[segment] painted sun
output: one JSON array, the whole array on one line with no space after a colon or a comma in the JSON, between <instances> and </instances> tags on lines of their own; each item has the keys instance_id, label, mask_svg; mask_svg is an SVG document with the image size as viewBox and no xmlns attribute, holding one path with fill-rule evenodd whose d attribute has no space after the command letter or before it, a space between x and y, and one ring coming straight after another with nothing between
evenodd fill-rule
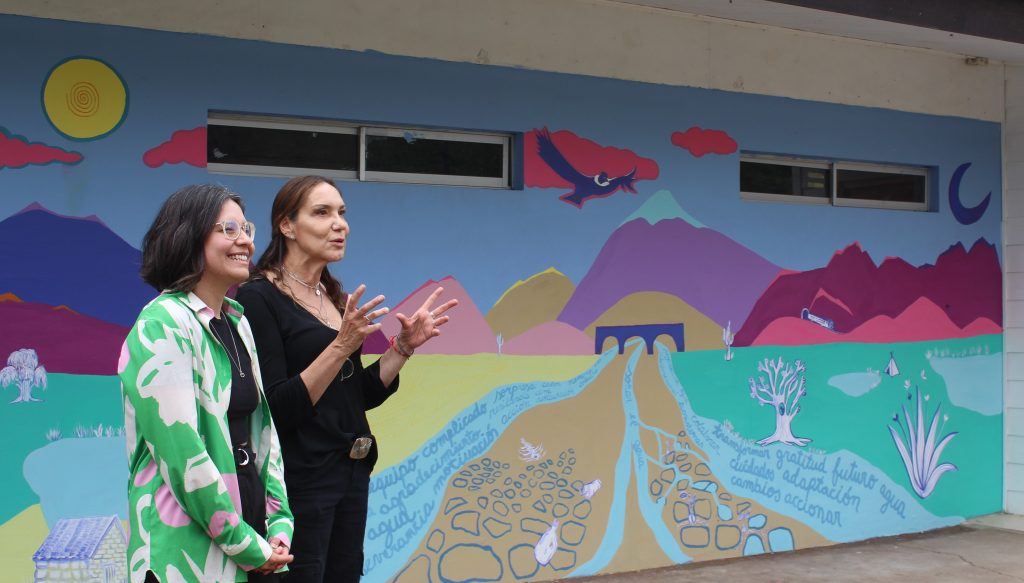
<instances>
[{"instance_id":1,"label":"painted sun","mask_svg":"<svg viewBox=\"0 0 1024 583\"><path fill-rule=\"evenodd\" d=\"M90 140L103 137L118 127L127 114L128 95L126 86L117 72L104 62L92 58L76 57L64 61L55 66L46 79L42 94L43 106L49 120L57 131L71 139L78 140Z\"/></svg>"}]
</instances>

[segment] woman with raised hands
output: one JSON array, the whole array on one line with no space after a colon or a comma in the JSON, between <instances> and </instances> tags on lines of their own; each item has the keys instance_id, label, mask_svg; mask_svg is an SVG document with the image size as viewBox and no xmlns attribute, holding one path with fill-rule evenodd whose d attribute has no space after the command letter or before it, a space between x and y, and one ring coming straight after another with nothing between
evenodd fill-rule
<instances>
[{"instance_id":1,"label":"woman with raised hands","mask_svg":"<svg viewBox=\"0 0 1024 583\"><path fill-rule=\"evenodd\" d=\"M350 234L345 202L333 181L319 176L302 176L289 180L278 192L271 211L272 236L251 280L239 289L237 297L250 319L261 361L264 384L281 439L290 504L295 516L294 556L287 582L358 582L362 569L370 473L379 454L365 412L380 405L399 388L399 371L418 348L440 333L440 327L450 320L446 312L458 304L454 299L435 306L443 290L439 286L412 315L394 314L402 328L378 360L364 368L360 351L365 338L382 327L377 320L388 313L382 294L363 302L365 285L346 295L327 267L344 258Z\"/></svg>"}]
</instances>

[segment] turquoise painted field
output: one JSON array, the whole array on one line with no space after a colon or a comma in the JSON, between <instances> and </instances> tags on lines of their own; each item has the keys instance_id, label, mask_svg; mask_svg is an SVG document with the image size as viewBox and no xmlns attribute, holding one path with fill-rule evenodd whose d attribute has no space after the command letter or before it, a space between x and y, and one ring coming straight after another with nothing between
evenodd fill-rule
<instances>
[{"instance_id":1,"label":"turquoise painted field","mask_svg":"<svg viewBox=\"0 0 1024 583\"><path fill-rule=\"evenodd\" d=\"M937 441L948 432L958 432L942 453L941 462L953 463L959 470L942 475L934 492L920 503L937 516L974 516L999 511L1002 507L1002 415L978 413L991 410L1002 394L1001 374L988 368L987 376L973 375L977 358L1000 355L1002 348L1002 335L989 335L963 339L895 344L838 344L796 347L757 347L734 349L734 360L725 362L723 350L673 354L673 366L698 415L732 424L735 431L753 442L771 435L776 427L774 412L751 397L748 378L758 376L757 363L765 358L780 358L792 364L797 359L804 361L807 393L798 403L801 410L791 423L794 436L812 439L806 447L829 453L847 449L870 461L914 496L907 473L887 426L895 427L894 414L904 417L903 406L914 420L916 412L915 387L921 390L926 428L937 406L941 408ZM845 391L829 384L832 378L849 373L869 373L862 376L879 380L877 386ZM956 377L955 401L972 408L951 403L947 381L959 367L963 370ZM891 377L883 373L892 352L901 374ZM946 378L939 374L932 365L939 362Z\"/></svg>"},{"instance_id":2,"label":"turquoise painted field","mask_svg":"<svg viewBox=\"0 0 1024 583\"><path fill-rule=\"evenodd\" d=\"M48 444L48 432L59 431L62 439L74 439L77 432L91 437L101 424L105 433L110 427L114 431L120 430L124 423L119 384L116 376L77 375L49 373L47 390L36 387L33 391L33 397L42 398L44 402L7 403L17 397L17 387L9 386L0 393L4 398L0 405L0 439L4 444L4 454L0 459L0 475L6 476L4 495L0 500L0 525L29 506L40 502L23 477L23 462L29 453Z\"/></svg>"}]
</instances>

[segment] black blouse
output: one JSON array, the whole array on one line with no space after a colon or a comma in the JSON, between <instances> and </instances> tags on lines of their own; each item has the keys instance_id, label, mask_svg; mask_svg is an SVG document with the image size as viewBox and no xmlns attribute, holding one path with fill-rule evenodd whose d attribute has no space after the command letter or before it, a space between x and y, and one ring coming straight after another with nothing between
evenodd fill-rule
<instances>
[{"instance_id":1,"label":"black blouse","mask_svg":"<svg viewBox=\"0 0 1024 583\"><path fill-rule=\"evenodd\" d=\"M237 446L248 442L251 429L249 419L259 404L258 390L253 377L250 357L238 333L224 315L220 318L213 318L210 322L210 327L224 347L231 362L232 376L231 393L227 415L232 444ZM243 370L246 376L240 375Z\"/></svg>"},{"instance_id":2,"label":"black blouse","mask_svg":"<svg viewBox=\"0 0 1024 583\"><path fill-rule=\"evenodd\" d=\"M355 437L371 435L365 412L380 405L398 389L398 377L386 388L380 379L379 360L364 369L360 349L352 354L315 406L311 403L308 391L300 375L327 347L337 337L337 331L325 325L267 279L258 279L240 287L235 298L243 306L254 335L264 388L280 440L285 467L285 479L290 492L318 489L327 484L336 483L353 461L348 456ZM365 459L355 463L375 464L377 456L377 445L374 439L373 448Z\"/></svg>"}]
</instances>

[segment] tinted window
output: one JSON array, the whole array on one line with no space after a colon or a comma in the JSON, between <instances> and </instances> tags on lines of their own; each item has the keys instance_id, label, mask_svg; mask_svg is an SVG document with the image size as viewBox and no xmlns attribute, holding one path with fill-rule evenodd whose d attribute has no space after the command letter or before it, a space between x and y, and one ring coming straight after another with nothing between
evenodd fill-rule
<instances>
[{"instance_id":1,"label":"tinted window","mask_svg":"<svg viewBox=\"0 0 1024 583\"><path fill-rule=\"evenodd\" d=\"M925 180L925 175L891 173L875 171L851 170L839 168L837 172L837 198L862 200L913 203L926 203Z\"/></svg>"},{"instance_id":2,"label":"tinted window","mask_svg":"<svg viewBox=\"0 0 1024 583\"><path fill-rule=\"evenodd\" d=\"M405 137L372 135L366 135L366 171L379 172L500 178L504 175L504 154L502 144L416 138L410 134Z\"/></svg>"},{"instance_id":3,"label":"tinted window","mask_svg":"<svg viewBox=\"0 0 1024 583\"><path fill-rule=\"evenodd\" d=\"M823 198L829 197L830 170L826 169L793 165L742 161L740 171L740 192L801 196Z\"/></svg>"},{"instance_id":4,"label":"tinted window","mask_svg":"<svg viewBox=\"0 0 1024 583\"><path fill-rule=\"evenodd\" d=\"M207 163L355 171L358 167L358 135L319 131L272 129L208 124L207 153Z\"/></svg>"}]
</instances>

